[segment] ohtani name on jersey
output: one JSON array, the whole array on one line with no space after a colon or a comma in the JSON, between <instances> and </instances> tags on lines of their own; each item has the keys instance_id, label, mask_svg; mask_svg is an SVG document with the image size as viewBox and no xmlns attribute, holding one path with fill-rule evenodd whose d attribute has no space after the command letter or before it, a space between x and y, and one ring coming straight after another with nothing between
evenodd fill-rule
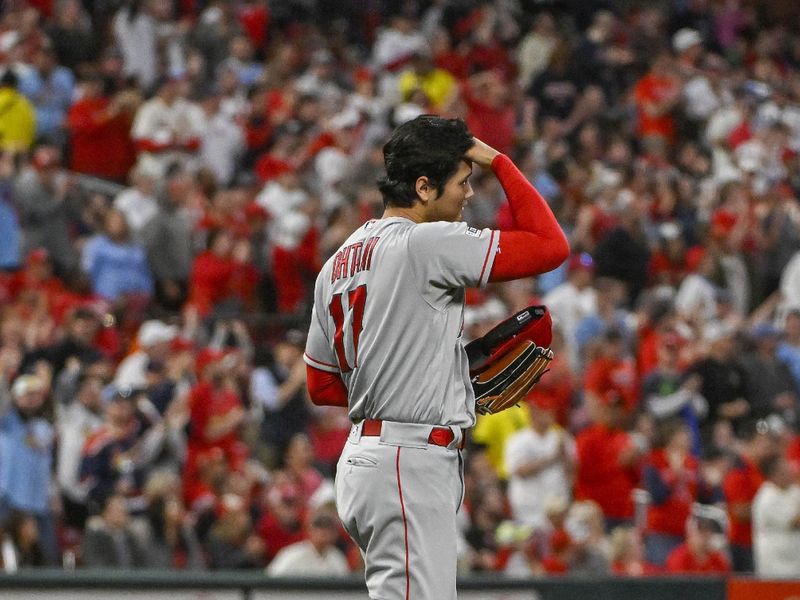
<instances>
[{"instance_id":1,"label":"ohtani name on jersey","mask_svg":"<svg viewBox=\"0 0 800 600\"><path fill-rule=\"evenodd\" d=\"M331 274L331 284L340 279L350 277L362 271L371 269L371 260L374 249L380 238L380 236L370 237L366 242L358 242L347 246L339 250L335 256Z\"/></svg>"}]
</instances>

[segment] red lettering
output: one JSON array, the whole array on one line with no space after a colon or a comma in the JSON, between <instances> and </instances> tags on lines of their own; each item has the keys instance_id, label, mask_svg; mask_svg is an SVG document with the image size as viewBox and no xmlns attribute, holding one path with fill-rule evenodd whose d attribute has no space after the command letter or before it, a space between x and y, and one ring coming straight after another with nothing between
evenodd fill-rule
<instances>
[{"instance_id":1,"label":"red lettering","mask_svg":"<svg viewBox=\"0 0 800 600\"><path fill-rule=\"evenodd\" d=\"M350 263L350 273L349 273L351 277L356 273L360 271L360 260L363 246L363 242L359 242L350 247L353 249L352 256Z\"/></svg>"}]
</instances>

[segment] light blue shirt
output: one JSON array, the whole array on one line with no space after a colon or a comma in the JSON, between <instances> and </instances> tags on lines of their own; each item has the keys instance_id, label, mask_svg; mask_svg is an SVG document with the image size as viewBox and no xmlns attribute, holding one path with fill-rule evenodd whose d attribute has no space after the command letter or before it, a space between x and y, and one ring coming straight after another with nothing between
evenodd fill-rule
<instances>
[{"instance_id":1,"label":"light blue shirt","mask_svg":"<svg viewBox=\"0 0 800 600\"><path fill-rule=\"evenodd\" d=\"M144 248L137 244L117 244L104 235L98 235L88 241L84 248L82 264L84 271L89 275L94 292L107 299L115 300L125 293L137 293L152 294L154 284Z\"/></svg>"},{"instance_id":2,"label":"light blue shirt","mask_svg":"<svg viewBox=\"0 0 800 600\"><path fill-rule=\"evenodd\" d=\"M64 126L67 112L72 102L75 84L74 75L67 67L57 67L44 79L38 71L32 69L21 75L18 90L29 99L36 109L37 135L44 136L55 133Z\"/></svg>"},{"instance_id":3,"label":"light blue shirt","mask_svg":"<svg viewBox=\"0 0 800 600\"><path fill-rule=\"evenodd\" d=\"M781 342L777 349L776 355L779 360L787 366L791 374L799 394L800 392L800 347L791 345L786 342Z\"/></svg>"},{"instance_id":4,"label":"light blue shirt","mask_svg":"<svg viewBox=\"0 0 800 600\"><path fill-rule=\"evenodd\" d=\"M49 507L49 492L53 457L54 429L44 418L34 418L24 421L16 410L12 409L0 419L0 498L13 508L38 514L48 513Z\"/></svg>"}]
</instances>

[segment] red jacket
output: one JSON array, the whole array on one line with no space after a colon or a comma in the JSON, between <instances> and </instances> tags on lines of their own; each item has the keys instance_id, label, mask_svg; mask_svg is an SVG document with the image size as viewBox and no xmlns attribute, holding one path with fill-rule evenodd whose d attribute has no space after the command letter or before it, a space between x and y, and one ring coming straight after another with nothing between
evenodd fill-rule
<instances>
[{"instance_id":1,"label":"red jacket","mask_svg":"<svg viewBox=\"0 0 800 600\"><path fill-rule=\"evenodd\" d=\"M684 460L683 471L679 473L672 469L662 448L652 452L648 458L644 467L644 482L653 499L648 509L647 522L647 532L684 536L686 521L690 514L692 503L696 500L697 494L698 470L699 466L697 460L689 454Z\"/></svg>"},{"instance_id":2,"label":"red jacket","mask_svg":"<svg viewBox=\"0 0 800 600\"><path fill-rule=\"evenodd\" d=\"M632 519L634 512L634 505L631 495L639 480L639 469L620 466L618 458L621 452L633 442L627 432L620 430L613 430L603 425L595 424L580 432L576 438L577 457L576 498L580 500L588 499L596 501L602 509L606 517L621 519Z\"/></svg>"}]
</instances>

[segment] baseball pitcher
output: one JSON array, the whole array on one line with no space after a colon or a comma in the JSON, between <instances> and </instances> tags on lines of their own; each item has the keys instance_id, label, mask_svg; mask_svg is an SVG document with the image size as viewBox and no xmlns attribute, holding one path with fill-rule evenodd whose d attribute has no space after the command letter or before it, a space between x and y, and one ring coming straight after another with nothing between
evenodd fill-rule
<instances>
[{"instance_id":1,"label":"baseball pitcher","mask_svg":"<svg viewBox=\"0 0 800 600\"><path fill-rule=\"evenodd\" d=\"M316 404L346 406L354 424L338 465L335 484L338 511L345 528L364 553L368 594L374 600L456 599L457 513L463 494L461 451L466 431L475 423L477 389L479 411L494 412L513 402L540 377L553 354L538 343L525 321L542 317L541 307L513 316L512 323L469 357L461 341L465 288L531 276L554 269L568 257L569 245L548 205L508 158L472 136L463 121L424 115L398 127L383 148L387 176L378 183L386 205L383 217L361 225L325 264L316 281L314 306L305 355L310 396ZM461 221L464 206L474 195L469 181L474 165L494 172L505 192L517 227L512 232L473 228Z\"/></svg>"}]
</instances>

